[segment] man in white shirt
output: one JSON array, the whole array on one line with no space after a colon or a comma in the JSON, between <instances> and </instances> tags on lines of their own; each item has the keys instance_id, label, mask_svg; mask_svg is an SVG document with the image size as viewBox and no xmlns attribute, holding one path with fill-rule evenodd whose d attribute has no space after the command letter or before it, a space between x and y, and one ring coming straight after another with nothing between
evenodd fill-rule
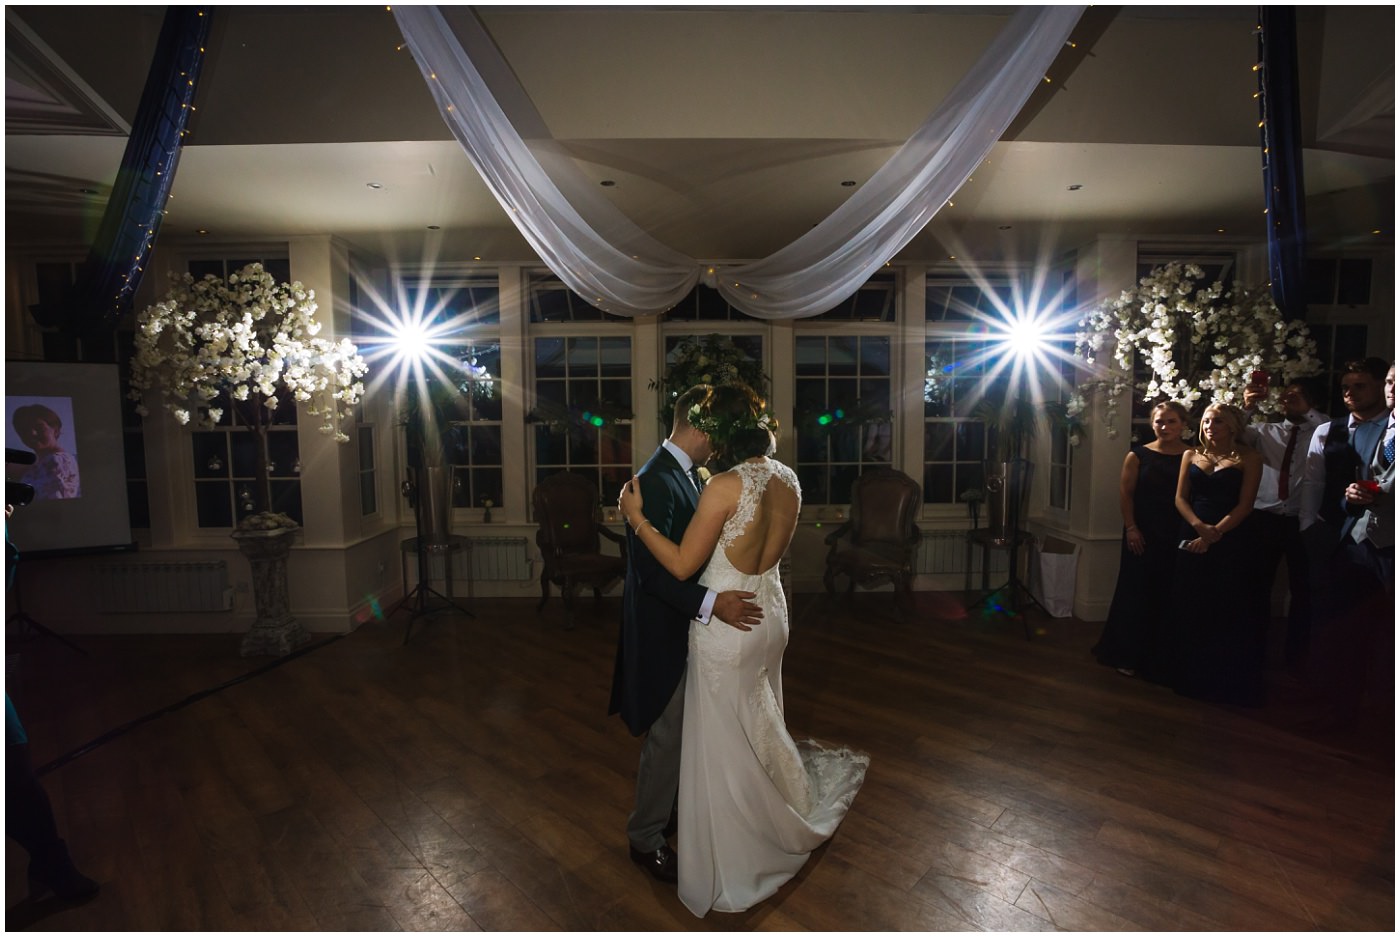
<instances>
[{"instance_id":1,"label":"man in white shirt","mask_svg":"<svg viewBox=\"0 0 1400 937\"><path fill-rule=\"evenodd\" d=\"M1265 463L1254 506L1265 553L1260 559L1262 573L1272 582L1281 558L1287 563L1289 598L1285 659L1295 673L1300 670L1308 648L1312 611L1312 585L1309 574L1308 557L1300 531L1299 519L1305 462L1310 442L1317 427L1330 419L1315 408L1316 391L1307 381L1286 384L1280 398L1284 419L1277 422L1253 422L1246 428L1245 441L1259 450ZM1248 385L1243 394L1247 412L1252 416L1269 391L1266 383Z\"/></svg>"}]
</instances>

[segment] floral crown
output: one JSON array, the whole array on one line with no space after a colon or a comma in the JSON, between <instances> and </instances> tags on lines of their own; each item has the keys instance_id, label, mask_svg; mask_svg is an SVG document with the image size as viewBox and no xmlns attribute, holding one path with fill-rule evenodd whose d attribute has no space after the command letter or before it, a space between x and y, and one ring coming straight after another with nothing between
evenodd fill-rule
<instances>
[{"instance_id":1,"label":"floral crown","mask_svg":"<svg viewBox=\"0 0 1400 937\"><path fill-rule=\"evenodd\" d=\"M771 431L773 419L771 412L764 410L754 418L735 420L724 424L710 412L702 409L702 405L696 404L691 406L687 414L687 421L691 426L710 437L713 442L717 443L730 437L736 432L751 429L760 429Z\"/></svg>"}]
</instances>

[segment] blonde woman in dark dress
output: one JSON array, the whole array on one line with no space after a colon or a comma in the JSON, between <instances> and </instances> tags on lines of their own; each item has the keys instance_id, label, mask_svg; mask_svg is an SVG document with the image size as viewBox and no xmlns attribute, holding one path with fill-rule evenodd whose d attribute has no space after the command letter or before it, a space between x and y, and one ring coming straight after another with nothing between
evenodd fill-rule
<instances>
[{"instance_id":1,"label":"blonde woman in dark dress","mask_svg":"<svg viewBox=\"0 0 1400 937\"><path fill-rule=\"evenodd\" d=\"M1150 673L1160 652L1162 618L1168 609L1155 585L1170 581L1176 559L1180 518L1174 504L1182 455L1188 449L1182 438L1190 415L1180 402L1168 401L1157 405L1150 414L1154 441L1131 449L1125 458L1120 478L1119 498L1124 527L1118 580L1105 628L1093 652L1099 661L1130 677L1140 670Z\"/></svg>"},{"instance_id":2,"label":"blonde woman in dark dress","mask_svg":"<svg viewBox=\"0 0 1400 937\"><path fill-rule=\"evenodd\" d=\"M1263 672L1270 578L1259 574L1260 534L1251 517L1264 463L1259 452L1243 442L1245 422L1242 412L1229 405L1215 404L1204 410L1198 444L1182 462L1175 503L1183 523L1172 592L1177 606L1172 620L1173 662L1168 682L1181 694L1215 702L1256 705L1263 701Z\"/></svg>"}]
</instances>

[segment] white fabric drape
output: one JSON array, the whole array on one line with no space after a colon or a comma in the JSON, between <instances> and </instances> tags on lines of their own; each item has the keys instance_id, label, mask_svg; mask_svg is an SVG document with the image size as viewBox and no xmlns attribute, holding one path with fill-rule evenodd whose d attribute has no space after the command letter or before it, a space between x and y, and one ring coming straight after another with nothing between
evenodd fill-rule
<instances>
[{"instance_id":1,"label":"white fabric drape","mask_svg":"<svg viewBox=\"0 0 1400 937\"><path fill-rule=\"evenodd\" d=\"M1081 16L1083 6L1021 7L953 91L891 159L830 216L794 242L760 261L714 269L657 242L604 198L550 134L476 14L469 9L395 5L393 12L449 127L502 206L543 261L569 288L608 313L627 316L660 313L680 302L702 276L735 308L760 319L810 318L832 308L851 295L914 237L952 196L991 149L1040 82Z\"/></svg>"}]
</instances>

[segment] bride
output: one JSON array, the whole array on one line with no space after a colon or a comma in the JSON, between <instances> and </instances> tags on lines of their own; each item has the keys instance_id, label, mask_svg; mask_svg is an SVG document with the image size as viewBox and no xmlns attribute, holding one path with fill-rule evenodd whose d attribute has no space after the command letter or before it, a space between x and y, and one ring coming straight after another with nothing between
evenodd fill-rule
<instances>
[{"instance_id":1,"label":"bride","mask_svg":"<svg viewBox=\"0 0 1400 937\"><path fill-rule=\"evenodd\" d=\"M745 385L722 385L690 413L690 422L711 437L716 465L728 469L710 478L680 545L660 534L643 516L643 500L635 478L623 488L618 504L644 545L672 575L683 579L705 566L700 582L713 590L750 590L765 614L753 630L691 623L683 727L678 819L678 895L689 910L702 917L710 910L742 912L775 893L801 869L811 851L834 834L865 777L869 756L807 740L795 744L784 723L781 666L788 635L787 609L777 569L795 531L802 496L793 470L771 458L776 424L755 392Z\"/></svg>"}]
</instances>

